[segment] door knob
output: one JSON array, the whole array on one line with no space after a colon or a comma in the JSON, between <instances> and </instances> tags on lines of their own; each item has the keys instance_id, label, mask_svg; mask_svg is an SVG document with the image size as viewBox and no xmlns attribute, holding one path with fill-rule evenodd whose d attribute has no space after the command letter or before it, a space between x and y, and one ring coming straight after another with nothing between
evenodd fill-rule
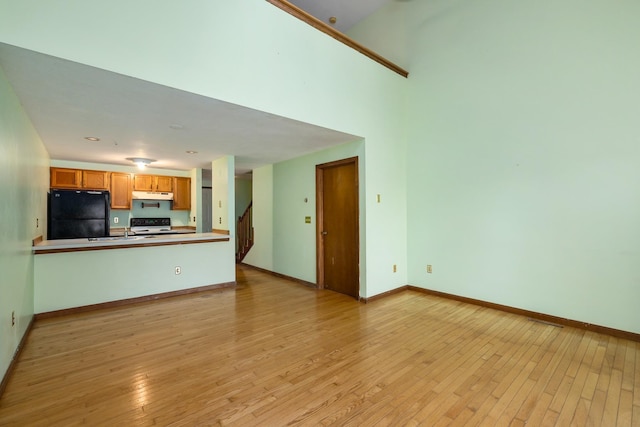
<instances>
[{"instance_id":1,"label":"door knob","mask_svg":"<svg viewBox=\"0 0 640 427\"><path fill-rule=\"evenodd\" d=\"M326 235L329 233L326 231L322 231L321 233L322 235Z\"/></svg>"}]
</instances>

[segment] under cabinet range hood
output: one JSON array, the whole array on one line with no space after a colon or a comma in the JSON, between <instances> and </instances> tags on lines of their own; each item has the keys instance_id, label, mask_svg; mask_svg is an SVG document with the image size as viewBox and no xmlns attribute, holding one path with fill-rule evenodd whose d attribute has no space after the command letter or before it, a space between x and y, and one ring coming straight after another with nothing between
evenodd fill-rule
<instances>
[{"instance_id":1,"label":"under cabinet range hood","mask_svg":"<svg viewBox=\"0 0 640 427\"><path fill-rule=\"evenodd\" d=\"M154 200L173 201L173 192L154 192L136 191L132 191L132 200Z\"/></svg>"}]
</instances>

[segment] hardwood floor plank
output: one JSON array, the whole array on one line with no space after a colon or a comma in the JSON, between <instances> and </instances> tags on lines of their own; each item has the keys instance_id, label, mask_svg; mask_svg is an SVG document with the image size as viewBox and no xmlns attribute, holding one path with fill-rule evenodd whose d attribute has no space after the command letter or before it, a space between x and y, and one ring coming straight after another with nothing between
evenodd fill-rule
<instances>
[{"instance_id":1,"label":"hardwood floor plank","mask_svg":"<svg viewBox=\"0 0 640 427\"><path fill-rule=\"evenodd\" d=\"M532 426L539 426L543 425L543 420L551 402L554 396L550 394L546 393L542 393L530 413L526 419L527 423Z\"/></svg>"},{"instance_id":2,"label":"hardwood floor plank","mask_svg":"<svg viewBox=\"0 0 640 427\"><path fill-rule=\"evenodd\" d=\"M349 297L329 291L317 290L240 265L235 289L223 289L36 321L0 401L0 426L147 425L222 425L227 426L272 425L479 426L640 425L640 344L570 327L560 328L531 321L519 316L412 291L393 294L364 305Z\"/></svg>"},{"instance_id":3,"label":"hardwood floor plank","mask_svg":"<svg viewBox=\"0 0 640 427\"><path fill-rule=\"evenodd\" d=\"M624 341L620 344L624 345L626 350L625 359L623 370L622 386L623 390L632 391L634 386L635 377L636 355L636 348L635 343L626 341Z\"/></svg>"},{"instance_id":4,"label":"hardwood floor plank","mask_svg":"<svg viewBox=\"0 0 640 427\"><path fill-rule=\"evenodd\" d=\"M582 398L581 397L576 406L576 409L574 413L573 417L568 425L578 427L583 427L587 425L588 413L589 413L590 403L587 399Z\"/></svg>"},{"instance_id":5,"label":"hardwood floor plank","mask_svg":"<svg viewBox=\"0 0 640 427\"><path fill-rule=\"evenodd\" d=\"M603 421L603 425L616 425L620 400L622 377L622 372L617 369L612 369L611 380L606 395L606 399L604 408Z\"/></svg>"},{"instance_id":6,"label":"hardwood floor plank","mask_svg":"<svg viewBox=\"0 0 640 427\"><path fill-rule=\"evenodd\" d=\"M535 385L526 398L515 417L520 420L528 420L532 415L535 408L539 406L539 400L541 396L544 396L544 392L549 380L554 373L558 365L565 355L565 351L571 338L570 334L560 334L558 329L552 327L548 329L554 329L555 335L550 336L547 344L542 348L544 355L538 362L536 366L529 376L530 379L535 381ZM539 418L541 420L544 413L548 407L546 404Z\"/></svg>"},{"instance_id":7,"label":"hardwood floor plank","mask_svg":"<svg viewBox=\"0 0 640 427\"><path fill-rule=\"evenodd\" d=\"M586 426L593 427L600 426L602 425L602 421L607 394L603 390L596 389L594 396L592 400L587 419L587 423Z\"/></svg>"},{"instance_id":8,"label":"hardwood floor plank","mask_svg":"<svg viewBox=\"0 0 640 427\"><path fill-rule=\"evenodd\" d=\"M617 426L622 427L629 427L633 426L632 422L633 412L633 407L632 403L633 399L633 393L627 390L621 390L620 401L618 409Z\"/></svg>"}]
</instances>

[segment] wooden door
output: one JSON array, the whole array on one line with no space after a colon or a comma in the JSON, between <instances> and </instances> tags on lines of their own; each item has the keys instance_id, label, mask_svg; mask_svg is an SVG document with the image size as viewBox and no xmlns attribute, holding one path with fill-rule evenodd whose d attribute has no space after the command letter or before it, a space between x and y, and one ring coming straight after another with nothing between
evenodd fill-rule
<instances>
[{"instance_id":1,"label":"wooden door","mask_svg":"<svg viewBox=\"0 0 640 427\"><path fill-rule=\"evenodd\" d=\"M359 298L359 220L358 197L358 159L356 157L316 166L317 227L317 266L318 286L348 295Z\"/></svg>"}]
</instances>

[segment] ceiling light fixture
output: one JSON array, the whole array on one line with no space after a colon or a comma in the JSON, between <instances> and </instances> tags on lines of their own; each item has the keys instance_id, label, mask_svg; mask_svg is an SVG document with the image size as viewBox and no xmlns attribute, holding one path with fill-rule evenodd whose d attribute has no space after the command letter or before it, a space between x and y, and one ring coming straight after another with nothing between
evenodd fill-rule
<instances>
[{"instance_id":1,"label":"ceiling light fixture","mask_svg":"<svg viewBox=\"0 0 640 427\"><path fill-rule=\"evenodd\" d=\"M331 16L329 19L329 21L331 24L335 24L337 22L337 18L335 16Z\"/></svg>"},{"instance_id":2,"label":"ceiling light fixture","mask_svg":"<svg viewBox=\"0 0 640 427\"><path fill-rule=\"evenodd\" d=\"M84 139L90 141L95 142L100 141L100 138L96 137L84 137Z\"/></svg>"},{"instance_id":3,"label":"ceiling light fixture","mask_svg":"<svg viewBox=\"0 0 640 427\"><path fill-rule=\"evenodd\" d=\"M189 154L196 154L199 152L192 150L187 150L186 153Z\"/></svg>"},{"instance_id":4,"label":"ceiling light fixture","mask_svg":"<svg viewBox=\"0 0 640 427\"><path fill-rule=\"evenodd\" d=\"M131 157L126 159L136 164L140 170L144 170L146 166L147 166L151 163L156 161L156 160L144 158L136 157Z\"/></svg>"}]
</instances>

